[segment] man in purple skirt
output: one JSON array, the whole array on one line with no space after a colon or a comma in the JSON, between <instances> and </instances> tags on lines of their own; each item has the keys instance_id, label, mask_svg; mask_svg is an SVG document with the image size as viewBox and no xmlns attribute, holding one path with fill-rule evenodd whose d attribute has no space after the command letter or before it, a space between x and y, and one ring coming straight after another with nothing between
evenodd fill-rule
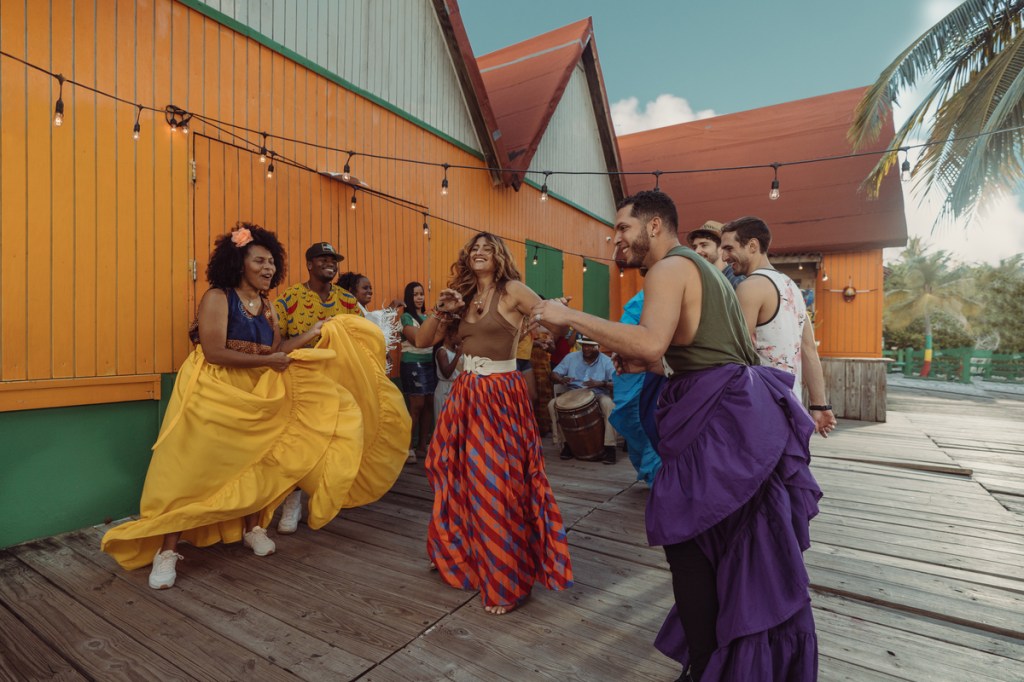
<instances>
[{"instance_id":1,"label":"man in purple skirt","mask_svg":"<svg viewBox=\"0 0 1024 682\"><path fill-rule=\"evenodd\" d=\"M821 493L809 469L809 440L815 426L792 392L793 375L759 364L737 299L728 281L699 255L679 243L677 210L668 195L648 190L621 201L615 219L616 245L631 265L649 268L644 285L645 303L639 325L613 323L546 300L533 308L533 322L557 330L569 325L617 353L624 371L660 371L663 359L674 372L661 394L656 416L662 466L652 484L646 515L648 541L664 547L671 571L675 603L654 644L684 666L683 680L710 682L807 681L817 678L817 644L802 553L809 545L809 521L816 513Z\"/></svg>"}]
</instances>

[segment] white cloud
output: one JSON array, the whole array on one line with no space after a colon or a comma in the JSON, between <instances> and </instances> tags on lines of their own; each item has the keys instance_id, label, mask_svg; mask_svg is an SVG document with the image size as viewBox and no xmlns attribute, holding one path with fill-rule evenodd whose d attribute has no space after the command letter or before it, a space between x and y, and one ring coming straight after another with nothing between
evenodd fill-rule
<instances>
[{"instance_id":1,"label":"white cloud","mask_svg":"<svg viewBox=\"0 0 1024 682\"><path fill-rule=\"evenodd\" d=\"M925 29L930 27L949 14L954 9L961 4L961 0L929 0L922 6L922 21Z\"/></svg>"},{"instance_id":2,"label":"white cloud","mask_svg":"<svg viewBox=\"0 0 1024 682\"><path fill-rule=\"evenodd\" d=\"M665 93L648 102L641 108L637 97L630 97L611 104L611 114L616 134L621 135L712 117L716 115L712 109L694 111L687 100L670 94Z\"/></svg>"},{"instance_id":3,"label":"white cloud","mask_svg":"<svg viewBox=\"0 0 1024 682\"><path fill-rule=\"evenodd\" d=\"M997 265L1000 260L1024 251L1024 211L1017 197L1008 197L994 202L967 224L958 224L932 229L940 206L936 199L919 202L906 184L904 194L908 233L910 237L919 236L929 244L933 251L941 249L950 253L954 260L967 263L984 262ZM898 258L902 248L885 249L884 259L889 262Z\"/></svg>"}]
</instances>

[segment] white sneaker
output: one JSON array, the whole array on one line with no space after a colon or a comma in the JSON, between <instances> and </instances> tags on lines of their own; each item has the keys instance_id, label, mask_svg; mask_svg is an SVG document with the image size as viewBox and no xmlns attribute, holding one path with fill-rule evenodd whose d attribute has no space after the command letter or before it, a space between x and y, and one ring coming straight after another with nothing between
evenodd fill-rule
<instances>
[{"instance_id":1,"label":"white sneaker","mask_svg":"<svg viewBox=\"0 0 1024 682\"><path fill-rule=\"evenodd\" d=\"M413 464L417 462L417 457L416 453L414 449L409 449L406 464Z\"/></svg>"},{"instance_id":2,"label":"white sneaker","mask_svg":"<svg viewBox=\"0 0 1024 682\"><path fill-rule=\"evenodd\" d=\"M176 578L176 562L184 557L173 550L167 550L163 551L159 551L155 554L149 579L149 586L153 589L168 589L174 585Z\"/></svg>"},{"instance_id":3,"label":"white sneaker","mask_svg":"<svg viewBox=\"0 0 1024 682\"><path fill-rule=\"evenodd\" d=\"M256 525L251 531L244 533L243 538L243 542L245 546L251 548L256 556L267 556L276 552L276 545L267 535L266 530Z\"/></svg>"},{"instance_id":4,"label":"white sneaker","mask_svg":"<svg viewBox=\"0 0 1024 682\"><path fill-rule=\"evenodd\" d=\"M277 532L281 534L291 534L296 532L301 515L302 509L302 490L295 490L286 498L282 506L282 512L277 527Z\"/></svg>"}]
</instances>

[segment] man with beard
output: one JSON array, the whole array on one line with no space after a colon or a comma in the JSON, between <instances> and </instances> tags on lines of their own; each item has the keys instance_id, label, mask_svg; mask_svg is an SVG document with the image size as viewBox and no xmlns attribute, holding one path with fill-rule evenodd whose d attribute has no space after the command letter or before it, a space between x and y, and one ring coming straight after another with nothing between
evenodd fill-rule
<instances>
[{"instance_id":1,"label":"man with beard","mask_svg":"<svg viewBox=\"0 0 1024 682\"><path fill-rule=\"evenodd\" d=\"M729 281L735 289L745 278L734 273L733 267L722 258L720 251L722 223L712 220L708 220L699 228L690 232L687 237L688 244L695 251L718 269Z\"/></svg>"},{"instance_id":2,"label":"man with beard","mask_svg":"<svg viewBox=\"0 0 1024 682\"><path fill-rule=\"evenodd\" d=\"M328 242L316 242L305 251L306 265L310 277L306 282L295 284L286 289L274 303L277 315L281 339L293 338L306 332L318 322L342 314L362 315L357 299L350 293L333 282L338 273L338 264L345 258ZM302 510L301 491L296 489L285 499L277 529L282 535L296 532ZM307 343L305 347L313 347L321 338L317 336Z\"/></svg>"},{"instance_id":3,"label":"man with beard","mask_svg":"<svg viewBox=\"0 0 1024 682\"><path fill-rule=\"evenodd\" d=\"M812 325L808 322L806 308L801 291L793 280L775 269L767 256L772 234L765 222L755 217L743 217L724 225L721 231L722 254L736 272L747 276L736 291L754 346L763 364L780 369L795 376L794 390L799 395L802 384L807 386L809 402L808 409L815 422L816 431L824 437L835 428L836 419L826 399L824 377L814 338Z\"/></svg>"},{"instance_id":4,"label":"man with beard","mask_svg":"<svg viewBox=\"0 0 1024 682\"><path fill-rule=\"evenodd\" d=\"M792 378L776 368L760 366L740 306L728 282L704 258L679 243L677 212L669 196L657 191L645 191L622 200L615 218L616 244L629 264L647 268L644 305L639 325L617 324L547 300L533 307L532 320L555 331L570 325L620 355L623 368L631 372L659 368L663 357L673 373L662 391L656 416L661 465L648 499L646 522L649 543L663 546L671 571L675 604L656 640L659 650L684 664L683 680L814 680L817 674L817 644L802 551L809 547L809 521L816 513L821 492L809 470L809 440L815 426L791 390Z\"/></svg>"}]
</instances>

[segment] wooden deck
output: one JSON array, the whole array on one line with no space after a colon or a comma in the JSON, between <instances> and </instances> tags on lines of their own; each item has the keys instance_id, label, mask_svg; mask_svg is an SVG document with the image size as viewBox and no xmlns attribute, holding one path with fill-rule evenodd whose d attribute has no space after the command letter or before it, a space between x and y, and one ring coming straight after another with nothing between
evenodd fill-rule
<instances>
[{"instance_id":1,"label":"wooden deck","mask_svg":"<svg viewBox=\"0 0 1024 682\"><path fill-rule=\"evenodd\" d=\"M176 588L164 591L149 590L146 571L124 572L97 549L103 528L92 528L0 551L0 679L139 680L351 680L409 682L436 680L675 680L679 669L650 645L672 598L663 554L644 544L643 511L647 493L623 458L616 467L562 461L548 452L548 472L568 526L577 585L561 594L538 590L524 607L501 618L484 614L477 594L447 588L428 569L423 551L431 495L420 465L407 468L392 492L371 507L350 511L321 531L277 537L278 554L261 560L239 546L184 549ZM1023 509L1024 428L1017 416L1021 401L996 409L974 397L925 395L902 389L891 392L889 423L844 422L829 440L814 439L814 471L826 495L812 529L814 545L807 555L821 650L821 680L876 680L1024 680L1024 517L1003 507Z\"/></svg>"}]
</instances>

